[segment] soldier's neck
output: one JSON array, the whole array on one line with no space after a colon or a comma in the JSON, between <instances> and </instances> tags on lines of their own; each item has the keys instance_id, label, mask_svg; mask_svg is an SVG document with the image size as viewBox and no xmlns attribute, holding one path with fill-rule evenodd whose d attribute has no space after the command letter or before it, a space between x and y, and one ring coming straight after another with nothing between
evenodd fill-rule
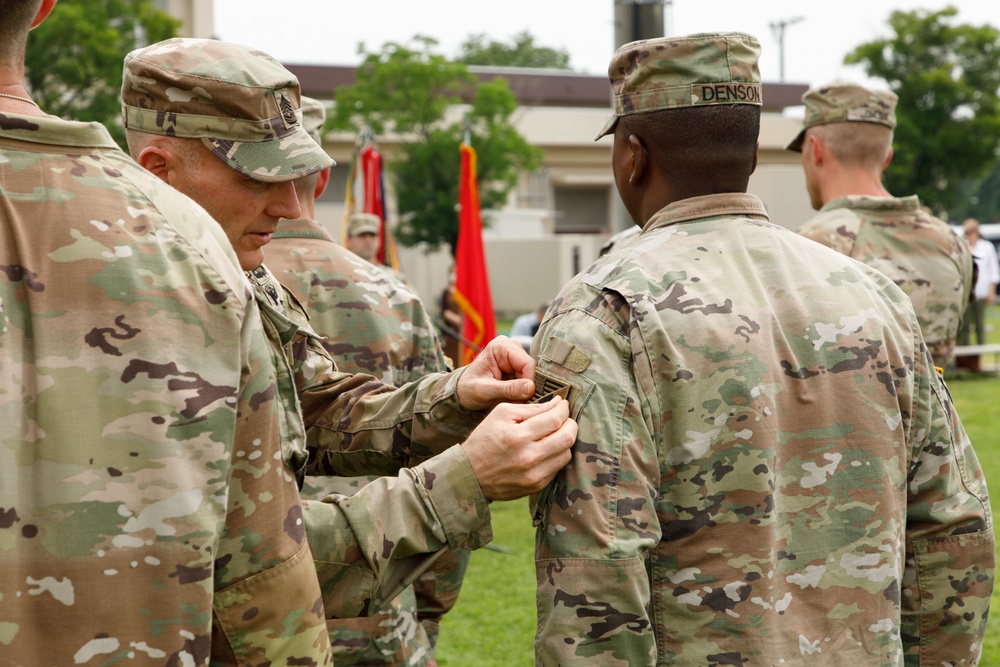
<instances>
[{"instance_id":1,"label":"soldier's neck","mask_svg":"<svg viewBox=\"0 0 1000 667\"><path fill-rule=\"evenodd\" d=\"M832 200L847 196L891 197L892 195L883 185L881 179L881 172L876 172L872 170L842 170L841 172L824 179L821 184L822 201L824 205Z\"/></svg>"}]
</instances>

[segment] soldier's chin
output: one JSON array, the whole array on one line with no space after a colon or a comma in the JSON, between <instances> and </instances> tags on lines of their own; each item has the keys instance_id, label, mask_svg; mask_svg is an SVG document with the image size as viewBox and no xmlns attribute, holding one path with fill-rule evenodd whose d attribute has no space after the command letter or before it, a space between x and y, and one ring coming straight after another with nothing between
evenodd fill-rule
<instances>
[{"instance_id":1,"label":"soldier's chin","mask_svg":"<svg viewBox=\"0 0 1000 667\"><path fill-rule=\"evenodd\" d=\"M247 250L237 251L237 257L239 261L241 269L245 271L249 271L261 265L264 261L264 255L263 251L259 249Z\"/></svg>"}]
</instances>

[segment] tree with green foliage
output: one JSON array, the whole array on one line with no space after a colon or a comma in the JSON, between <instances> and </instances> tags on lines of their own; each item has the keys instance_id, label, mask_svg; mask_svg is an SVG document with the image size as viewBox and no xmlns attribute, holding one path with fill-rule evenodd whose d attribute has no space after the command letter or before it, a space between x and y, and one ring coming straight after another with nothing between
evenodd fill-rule
<instances>
[{"instance_id":1,"label":"tree with green foliage","mask_svg":"<svg viewBox=\"0 0 1000 667\"><path fill-rule=\"evenodd\" d=\"M100 122L105 125L119 144L125 146L121 117L120 93L124 57L132 50L174 36L181 23L156 7L152 0L61 0L47 20L29 34L25 64L27 81L33 97L47 113L69 119Z\"/></svg>"},{"instance_id":2,"label":"tree with green foliage","mask_svg":"<svg viewBox=\"0 0 1000 667\"><path fill-rule=\"evenodd\" d=\"M1000 222L1000 161L996 161L983 177L976 179L964 179L958 187L955 205L949 208L948 212L951 221L957 223L971 217L975 218L983 223L991 223Z\"/></svg>"},{"instance_id":3,"label":"tree with green foliage","mask_svg":"<svg viewBox=\"0 0 1000 667\"><path fill-rule=\"evenodd\" d=\"M468 65L533 68L570 69L570 57L567 51L538 46L530 33L526 31L514 35L512 44L488 40L485 34L473 34L461 45L458 61Z\"/></svg>"},{"instance_id":4,"label":"tree with green foliage","mask_svg":"<svg viewBox=\"0 0 1000 667\"><path fill-rule=\"evenodd\" d=\"M846 56L845 63L862 65L869 76L882 78L899 97L894 145L895 155L886 172L886 188L898 195L918 194L927 205L941 213L956 204L958 185L963 179L980 177L995 162L1000 141L1000 32L993 27L956 24L957 9L948 7L939 11L894 11L888 19L895 35L862 44Z\"/></svg>"},{"instance_id":5,"label":"tree with green foliage","mask_svg":"<svg viewBox=\"0 0 1000 667\"><path fill-rule=\"evenodd\" d=\"M460 146L466 131L477 154L479 193L484 221L488 225L488 210L501 207L516 184L520 171L534 169L540 160L540 150L529 145L511 123L518 103L504 78L479 83L463 63L451 62L433 51L437 40L416 36L410 45L388 42L377 52L367 52L363 45L358 49L364 60L356 71L356 83L334 90L335 107L327 123L330 129L351 129L360 133L369 128L378 136L389 132L406 137L395 154L386 158L386 168L392 175L400 221L394 232L401 243L408 246L424 243L432 250L448 244L453 255L457 246L458 224L457 210L460 166Z\"/></svg>"}]
</instances>

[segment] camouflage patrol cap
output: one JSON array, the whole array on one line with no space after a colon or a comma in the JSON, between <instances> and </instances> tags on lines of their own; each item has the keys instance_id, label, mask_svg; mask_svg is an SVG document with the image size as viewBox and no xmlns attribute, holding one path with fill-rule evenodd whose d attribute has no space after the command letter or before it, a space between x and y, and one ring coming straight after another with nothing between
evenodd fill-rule
<instances>
[{"instance_id":1,"label":"camouflage patrol cap","mask_svg":"<svg viewBox=\"0 0 1000 667\"><path fill-rule=\"evenodd\" d=\"M377 215L369 213L354 213L349 217L347 231L348 237L352 237L360 234L367 233L379 234L381 219Z\"/></svg>"},{"instance_id":2,"label":"camouflage patrol cap","mask_svg":"<svg viewBox=\"0 0 1000 667\"><path fill-rule=\"evenodd\" d=\"M824 86L808 90L802 98L806 111L803 128L786 148L793 151L801 152L806 130L813 126L841 122L866 122L880 124L892 129L896 126L895 108L898 97L889 90L871 90L857 84L837 81Z\"/></svg>"},{"instance_id":3,"label":"camouflage patrol cap","mask_svg":"<svg viewBox=\"0 0 1000 667\"><path fill-rule=\"evenodd\" d=\"M312 139L318 144L322 145L322 128L325 121L326 113L325 108L321 102L310 97L302 96L300 109L302 126Z\"/></svg>"},{"instance_id":4,"label":"camouflage patrol cap","mask_svg":"<svg viewBox=\"0 0 1000 667\"><path fill-rule=\"evenodd\" d=\"M737 104L762 105L759 65L760 45L756 38L748 34L731 32L694 34L684 37L667 37L631 42L620 47L612 58L608 72L613 94L613 115L595 139L600 138L613 131L620 117L665 109L706 105Z\"/></svg>"},{"instance_id":5,"label":"camouflage patrol cap","mask_svg":"<svg viewBox=\"0 0 1000 667\"><path fill-rule=\"evenodd\" d=\"M332 166L332 160L304 129L297 114L300 103L299 84L294 75L266 53L241 45L206 39L173 38L133 51L125 57L122 89L123 119L126 128L141 132L176 137L200 138L209 150L231 168L256 180L268 182L288 181Z\"/></svg>"}]
</instances>

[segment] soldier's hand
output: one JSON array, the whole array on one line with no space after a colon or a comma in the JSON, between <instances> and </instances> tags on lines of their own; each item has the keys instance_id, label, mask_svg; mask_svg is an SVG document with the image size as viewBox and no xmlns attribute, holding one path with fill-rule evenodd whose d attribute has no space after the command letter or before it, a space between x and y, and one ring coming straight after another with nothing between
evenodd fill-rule
<instances>
[{"instance_id":1,"label":"soldier's hand","mask_svg":"<svg viewBox=\"0 0 1000 667\"><path fill-rule=\"evenodd\" d=\"M468 410L482 410L490 408L502 402L527 400L533 395L535 362L519 343L503 336L499 336L490 342L487 346L466 369L458 382L457 393L460 404Z\"/></svg>"},{"instance_id":2,"label":"soldier's hand","mask_svg":"<svg viewBox=\"0 0 1000 667\"><path fill-rule=\"evenodd\" d=\"M545 403L520 404L503 403L497 406L472 433L462 446L476 476L484 496L489 500L510 500L541 491L571 459L570 449L576 438L578 424L569 417L569 402L557 396Z\"/></svg>"}]
</instances>

